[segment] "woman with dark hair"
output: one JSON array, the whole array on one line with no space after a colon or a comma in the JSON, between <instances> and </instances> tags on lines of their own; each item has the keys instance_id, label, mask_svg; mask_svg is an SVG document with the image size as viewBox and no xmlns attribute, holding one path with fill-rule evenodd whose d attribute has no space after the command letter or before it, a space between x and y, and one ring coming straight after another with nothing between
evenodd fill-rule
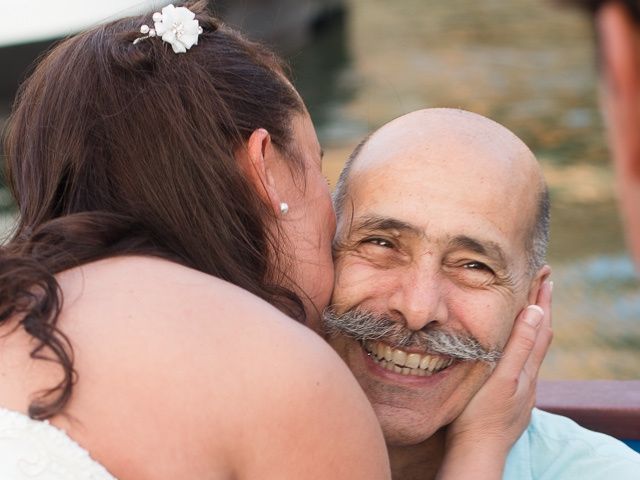
<instances>
[{"instance_id":1,"label":"woman with dark hair","mask_svg":"<svg viewBox=\"0 0 640 480\"><path fill-rule=\"evenodd\" d=\"M312 325L330 299L333 269L330 246L336 223L326 183L321 174L321 153L309 115L276 56L219 23L205 12L206 1L184 7L168 7L150 17L127 18L82 33L59 44L43 60L21 88L6 133L7 178L21 214L15 233L0 251L0 473L2 479L51 478L279 478L390 478L384 442L372 409L345 365L319 337L287 316ZM472 419L505 404L504 424L517 424L534 397L531 385L521 386L514 401L512 377L490 381L463 417L470 439L489 423ZM461 442L462 448L451 447L457 468L465 465L464 449L482 450L482 445ZM512 369L525 362L528 343L517 358L506 359ZM497 442L513 442L512 430Z\"/></svg>"}]
</instances>

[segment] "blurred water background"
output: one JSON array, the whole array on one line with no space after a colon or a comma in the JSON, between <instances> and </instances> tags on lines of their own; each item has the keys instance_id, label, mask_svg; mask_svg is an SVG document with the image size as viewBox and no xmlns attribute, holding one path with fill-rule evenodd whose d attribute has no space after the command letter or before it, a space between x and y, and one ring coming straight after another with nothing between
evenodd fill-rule
<instances>
[{"instance_id":1,"label":"blurred water background","mask_svg":"<svg viewBox=\"0 0 640 480\"><path fill-rule=\"evenodd\" d=\"M553 203L549 260L554 270L554 341L541 375L549 379L640 379L640 287L624 247L601 118L597 108L597 90L591 25L576 12L560 9L547 0L394 0L345 0L347 14L334 16L313 26L314 38L301 45L281 37L275 45L290 59L295 83L307 103L325 151L325 172L334 185L344 160L362 137L391 119L415 109L440 106L459 107L491 117L511 129L529 145L541 161L549 184ZM0 188L0 230L6 232L11 216L11 202L6 190ZM268 21L275 21L287 11L270 9ZM6 117L7 105L0 105L0 122Z\"/></svg>"}]
</instances>

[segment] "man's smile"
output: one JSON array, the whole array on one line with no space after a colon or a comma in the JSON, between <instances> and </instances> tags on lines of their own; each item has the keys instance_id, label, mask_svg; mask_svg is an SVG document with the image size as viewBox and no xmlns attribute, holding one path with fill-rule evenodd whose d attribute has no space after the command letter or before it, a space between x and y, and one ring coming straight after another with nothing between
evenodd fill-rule
<instances>
[{"instance_id":1,"label":"man's smile","mask_svg":"<svg viewBox=\"0 0 640 480\"><path fill-rule=\"evenodd\" d=\"M394 348L382 342L375 342L369 341L364 343L363 348L368 354L372 361L384 369L403 375L418 376L430 376L448 367L454 362L453 358L437 355L416 353Z\"/></svg>"}]
</instances>

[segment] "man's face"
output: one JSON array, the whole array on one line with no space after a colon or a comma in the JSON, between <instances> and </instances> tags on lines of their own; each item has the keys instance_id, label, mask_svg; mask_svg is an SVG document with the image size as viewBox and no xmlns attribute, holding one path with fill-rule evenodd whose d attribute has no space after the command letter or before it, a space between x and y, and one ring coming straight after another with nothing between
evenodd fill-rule
<instances>
[{"instance_id":1,"label":"man's face","mask_svg":"<svg viewBox=\"0 0 640 480\"><path fill-rule=\"evenodd\" d=\"M362 152L351 175L348 201L339 223L336 245L336 281L332 305L338 314L356 309L385 316L402 327L405 334L416 333L399 349L395 339L361 342L341 334L329 340L351 369L372 402L389 444L406 445L421 442L455 419L489 375L492 367L487 362L457 360L448 355L430 355L418 338L431 332L440 331L474 337L487 350L502 348L508 338L514 319L527 302L532 281L527 269L526 239L530 232L535 209L535 194L525 194L535 185L527 185L526 174L504 167L504 161L492 168L491 155L502 154L500 142L480 141L480 145L466 145L455 138L431 143L427 149L408 141L409 132L405 128L398 134L375 135Z\"/></svg>"}]
</instances>

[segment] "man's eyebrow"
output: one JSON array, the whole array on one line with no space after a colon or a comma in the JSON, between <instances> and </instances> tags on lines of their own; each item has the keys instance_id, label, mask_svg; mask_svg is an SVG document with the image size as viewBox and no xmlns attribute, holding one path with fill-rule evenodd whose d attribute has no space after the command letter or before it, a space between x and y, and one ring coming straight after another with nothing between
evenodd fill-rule
<instances>
[{"instance_id":1,"label":"man's eyebrow","mask_svg":"<svg viewBox=\"0 0 640 480\"><path fill-rule=\"evenodd\" d=\"M506 265L506 256L502 248L496 242L490 241L478 240L465 235L460 235L453 238L449 243L450 247L457 248L466 249L488 257L493 258L499 261L504 265Z\"/></svg>"},{"instance_id":2,"label":"man's eyebrow","mask_svg":"<svg viewBox=\"0 0 640 480\"><path fill-rule=\"evenodd\" d=\"M398 219L391 217L378 216L374 215L368 215L355 220L352 228L354 231L371 230L396 230L418 236L424 235L424 232L416 226Z\"/></svg>"}]
</instances>

